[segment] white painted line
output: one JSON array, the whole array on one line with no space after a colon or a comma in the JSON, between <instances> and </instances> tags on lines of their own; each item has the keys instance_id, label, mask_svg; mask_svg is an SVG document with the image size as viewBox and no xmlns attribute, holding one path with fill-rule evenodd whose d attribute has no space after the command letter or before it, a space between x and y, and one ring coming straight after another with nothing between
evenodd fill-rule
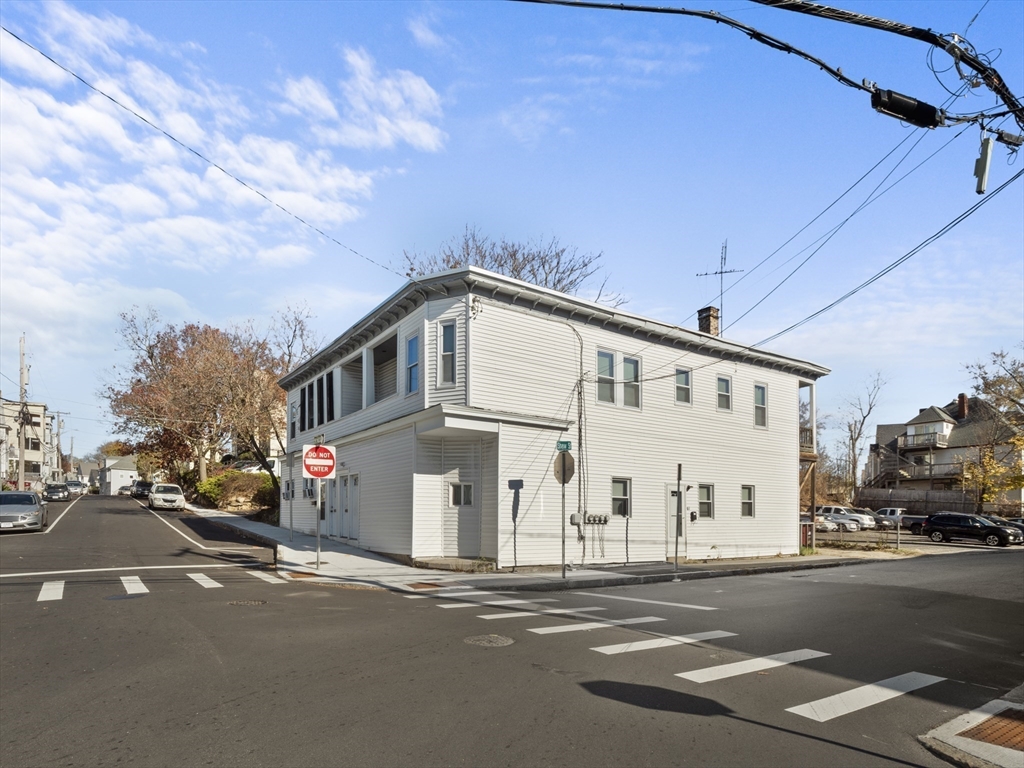
<instances>
[{"instance_id":1,"label":"white painted line","mask_svg":"<svg viewBox=\"0 0 1024 768\"><path fill-rule=\"evenodd\" d=\"M204 550L227 551L248 551L251 547L208 547L202 544L185 534L155 512L140 502L138 502L141 507L152 514L176 533L184 538L196 546Z\"/></svg>"},{"instance_id":2,"label":"white painted line","mask_svg":"<svg viewBox=\"0 0 1024 768\"><path fill-rule=\"evenodd\" d=\"M62 600L65 581L49 581L44 582L37 598L37 602L45 601Z\"/></svg>"},{"instance_id":3,"label":"white painted line","mask_svg":"<svg viewBox=\"0 0 1024 768\"><path fill-rule=\"evenodd\" d=\"M710 631L683 636L660 637L642 641L590 648L591 650L610 655L695 643L703 641L735 636L735 633L723 631Z\"/></svg>"},{"instance_id":4,"label":"white painted line","mask_svg":"<svg viewBox=\"0 0 1024 768\"><path fill-rule=\"evenodd\" d=\"M113 567L86 569L65 570L42 572L25 572L0 574L0 579L9 578L17 578L88 573L111 572L127 571L180 569L195 568L195 564L190 565L150 566L118 567ZM224 568L252 568L251 564L205 564L201 566L205 569Z\"/></svg>"},{"instance_id":5,"label":"white painted line","mask_svg":"<svg viewBox=\"0 0 1024 768\"><path fill-rule=\"evenodd\" d=\"M607 599L620 600L641 603L708 611L719 610L713 607L655 600L617 596L595 593L576 592L576 594Z\"/></svg>"},{"instance_id":6,"label":"white painted line","mask_svg":"<svg viewBox=\"0 0 1024 768\"><path fill-rule=\"evenodd\" d=\"M807 649L772 655L729 664L725 664L678 674L676 676L699 683L703 683L769 669L797 662L831 655L830 654Z\"/></svg>"},{"instance_id":7,"label":"white painted line","mask_svg":"<svg viewBox=\"0 0 1024 768\"><path fill-rule=\"evenodd\" d=\"M944 681L944 678L916 672L912 672L875 683L863 686L835 695L785 710L819 722L825 722L858 710L878 704L912 691Z\"/></svg>"},{"instance_id":8,"label":"white painted line","mask_svg":"<svg viewBox=\"0 0 1024 768\"><path fill-rule=\"evenodd\" d=\"M142 583L140 577L136 576L122 576L120 578L126 590L127 594L140 594L149 592L148 588Z\"/></svg>"},{"instance_id":9,"label":"white painted line","mask_svg":"<svg viewBox=\"0 0 1024 768\"><path fill-rule=\"evenodd\" d=\"M665 619L658 617L640 617L636 618L617 620L612 620L538 628L532 628L527 631L539 634L549 634L579 631L587 631L595 629L617 626L664 621Z\"/></svg>"},{"instance_id":10,"label":"white painted line","mask_svg":"<svg viewBox=\"0 0 1024 768\"><path fill-rule=\"evenodd\" d=\"M205 588L219 588L224 586L201 573L189 573L188 576L199 584Z\"/></svg>"},{"instance_id":11,"label":"white painted line","mask_svg":"<svg viewBox=\"0 0 1024 768\"><path fill-rule=\"evenodd\" d=\"M607 609L600 607L587 607L585 608L573 609L569 608L549 609L534 611L510 611L493 614L478 615L477 618L486 619L499 619L508 618L529 617L545 615L581 615L590 618L586 614L597 611L603 611Z\"/></svg>"},{"instance_id":12,"label":"white painted line","mask_svg":"<svg viewBox=\"0 0 1024 768\"><path fill-rule=\"evenodd\" d=\"M279 584L286 583L285 581L271 574L260 571L249 571L250 575L272 584Z\"/></svg>"},{"instance_id":13,"label":"white painted line","mask_svg":"<svg viewBox=\"0 0 1024 768\"><path fill-rule=\"evenodd\" d=\"M485 601L470 601L465 603L449 604L437 606L440 608L448 609L455 608L467 608L485 606L528 605L543 603L557 602L557 599L548 598L534 600L516 599Z\"/></svg>"},{"instance_id":14,"label":"white painted line","mask_svg":"<svg viewBox=\"0 0 1024 768\"><path fill-rule=\"evenodd\" d=\"M48 523L46 530L40 533L43 535L49 534L61 520L71 509L75 505L83 498L80 494L74 501L69 504L53 523Z\"/></svg>"},{"instance_id":15,"label":"white painted line","mask_svg":"<svg viewBox=\"0 0 1024 768\"><path fill-rule=\"evenodd\" d=\"M431 595L412 594L414 595L404 595L405 598L410 599L426 599L433 596Z\"/></svg>"}]
</instances>

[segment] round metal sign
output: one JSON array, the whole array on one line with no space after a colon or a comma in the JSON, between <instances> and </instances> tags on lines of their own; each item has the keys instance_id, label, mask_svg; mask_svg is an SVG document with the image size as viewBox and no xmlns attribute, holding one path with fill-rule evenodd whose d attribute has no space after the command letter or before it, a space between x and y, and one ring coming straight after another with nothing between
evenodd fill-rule
<instances>
[{"instance_id":1,"label":"round metal sign","mask_svg":"<svg viewBox=\"0 0 1024 768\"><path fill-rule=\"evenodd\" d=\"M302 466L303 477L313 479L322 479L334 476L336 461L335 450L332 446L322 445L303 446Z\"/></svg>"},{"instance_id":2,"label":"round metal sign","mask_svg":"<svg viewBox=\"0 0 1024 768\"><path fill-rule=\"evenodd\" d=\"M575 463L572 454L562 451L555 458L553 470L555 479L562 485L568 484L575 474ZM564 472L563 469L563 460L564 462Z\"/></svg>"}]
</instances>

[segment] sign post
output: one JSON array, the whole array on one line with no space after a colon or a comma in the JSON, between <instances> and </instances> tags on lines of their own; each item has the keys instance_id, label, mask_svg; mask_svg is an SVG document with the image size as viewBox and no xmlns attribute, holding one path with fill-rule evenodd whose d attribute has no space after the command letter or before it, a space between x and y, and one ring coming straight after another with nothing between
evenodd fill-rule
<instances>
[{"instance_id":1,"label":"sign post","mask_svg":"<svg viewBox=\"0 0 1024 768\"><path fill-rule=\"evenodd\" d=\"M568 441L558 441L557 445L559 452L555 460L553 469L555 478L562 487L561 495L562 541L562 579L566 579L566 565L565 498L565 486L573 478L575 471L574 460L569 451L572 444Z\"/></svg>"},{"instance_id":2,"label":"sign post","mask_svg":"<svg viewBox=\"0 0 1024 768\"><path fill-rule=\"evenodd\" d=\"M316 570L320 569L321 552L320 537L320 512L322 480L334 476L336 465L336 456L334 447L325 445L303 445L302 473L304 478L317 480L316 509Z\"/></svg>"},{"instance_id":3,"label":"sign post","mask_svg":"<svg viewBox=\"0 0 1024 768\"><path fill-rule=\"evenodd\" d=\"M678 560L679 538L681 534L681 528L683 524L682 518L683 512L681 486L681 463L677 465L676 514L675 539L674 573L678 573Z\"/></svg>"}]
</instances>

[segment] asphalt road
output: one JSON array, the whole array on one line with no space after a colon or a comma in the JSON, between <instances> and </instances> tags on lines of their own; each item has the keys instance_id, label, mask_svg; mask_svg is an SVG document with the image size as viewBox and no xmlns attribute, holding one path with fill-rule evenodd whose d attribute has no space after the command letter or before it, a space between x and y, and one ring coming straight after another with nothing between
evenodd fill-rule
<instances>
[{"instance_id":1,"label":"asphalt road","mask_svg":"<svg viewBox=\"0 0 1024 768\"><path fill-rule=\"evenodd\" d=\"M264 580L232 561L246 543L213 539L165 513L157 517L126 500L85 498L47 534L0 536L0 762L5 768L57 765L234 766L404 765L587 766L746 765L946 765L920 747L914 737L1024 682L1024 549L986 550L835 569L586 591L421 597ZM921 688L856 710L878 692L848 693L893 677ZM19 573L73 569L73 565L140 568L169 564L189 567L32 576ZM760 659L800 651L803 659L770 668ZM45 582L66 581L61 599L41 600ZM149 591L130 595L120 578L135 574ZM727 677L738 661L761 667ZM189 574L203 574L220 586L204 586ZM685 645L665 638L705 635ZM526 599L533 605L480 603ZM585 624L634 621L584 630ZM823 722L805 715L837 714ZM583 614L535 614L573 609Z\"/></svg>"}]
</instances>

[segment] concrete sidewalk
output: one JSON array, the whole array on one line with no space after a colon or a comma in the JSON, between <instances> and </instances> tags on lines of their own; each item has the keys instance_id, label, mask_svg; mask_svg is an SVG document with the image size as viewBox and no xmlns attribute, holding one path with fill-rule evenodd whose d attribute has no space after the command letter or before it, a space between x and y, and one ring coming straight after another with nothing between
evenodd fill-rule
<instances>
[{"instance_id":1,"label":"concrete sidewalk","mask_svg":"<svg viewBox=\"0 0 1024 768\"><path fill-rule=\"evenodd\" d=\"M316 537L294 531L290 537L287 530L222 511L204 509L189 505L189 511L215 524L274 548L276 566L280 574L315 582L357 584L401 591L417 591L449 586L464 586L501 590L546 591L631 585L835 567L881 561L889 558L856 551L842 556L822 555L680 564L677 573L669 562L569 569L563 581L560 568L522 568L518 573L506 572L473 573L422 568L402 564L384 556L323 537L320 541L320 560L317 568Z\"/></svg>"}]
</instances>

